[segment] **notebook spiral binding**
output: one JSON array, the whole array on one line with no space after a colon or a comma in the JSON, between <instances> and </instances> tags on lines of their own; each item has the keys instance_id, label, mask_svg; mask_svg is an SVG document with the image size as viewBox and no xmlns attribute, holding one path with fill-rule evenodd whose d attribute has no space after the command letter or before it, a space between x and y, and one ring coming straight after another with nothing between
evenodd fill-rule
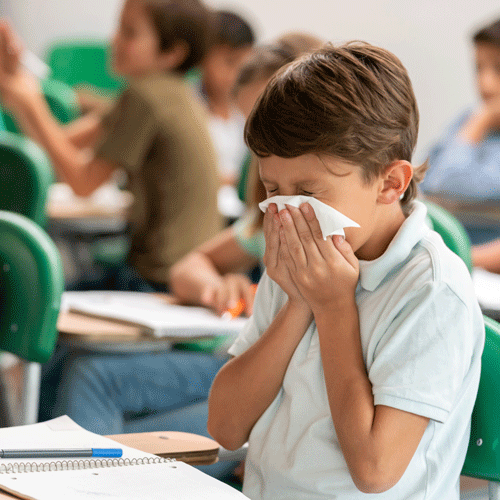
<instances>
[{"instance_id":1,"label":"notebook spiral binding","mask_svg":"<svg viewBox=\"0 0 500 500\"><path fill-rule=\"evenodd\" d=\"M66 460L40 463L32 462L18 462L0 465L0 474L36 472L46 472L72 470L87 469L94 469L110 467L117 467L163 463L171 463L177 461L172 458L148 457L142 458L127 458L74 460Z\"/></svg>"}]
</instances>

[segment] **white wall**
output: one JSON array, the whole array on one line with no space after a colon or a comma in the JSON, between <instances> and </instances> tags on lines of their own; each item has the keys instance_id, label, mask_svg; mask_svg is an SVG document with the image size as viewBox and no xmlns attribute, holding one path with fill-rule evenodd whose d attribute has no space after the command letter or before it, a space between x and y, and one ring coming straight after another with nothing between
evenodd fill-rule
<instances>
[{"instance_id":1,"label":"white wall","mask_svg":"<svg viewBox=\"0 0 500 500\"><path fill-rule=\"evenodd\" d=\"M469 40L471 32L494 17L500 17L500 8L496 0L349 0L206 0L211 6L233 8L254 20L260 39L266 41L287 30L304 30L313 32L331 41L341 41L351 39L363 39L390 49L404 62L411 76L419 104L421 115L420 136L415 159L421 161L430 145L452 118L464 107L474 102L476 96L474 91L472 53ZM112 31L122 0L0 0L0 11L10 16L30 48L41 56L51 39L69 35L76 36L89 35L107 37Z\"/></svg>"}]
</instances>

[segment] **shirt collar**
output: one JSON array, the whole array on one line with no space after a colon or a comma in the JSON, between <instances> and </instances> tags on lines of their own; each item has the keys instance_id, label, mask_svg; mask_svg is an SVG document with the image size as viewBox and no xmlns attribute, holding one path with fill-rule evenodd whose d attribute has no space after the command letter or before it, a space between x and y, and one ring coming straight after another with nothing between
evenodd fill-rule
<instances>
[{"instance_id":1,"label":"shirt collar","mask_svg":"<svg viewBox=\"0 0 500 500\"><path fill-rule=\"evenodd\" d=\"M393 269L399 264L406 260L414 246L421 240L430 229L425 222L427 211L426 206L421 202L416 200L412 202L410 213L383 254L379 258L370 261L362 260L359 261L360 274L360 283L362 287L368 291L374 291L381 282L389 273Z\"/></svg>"}]
</instances>

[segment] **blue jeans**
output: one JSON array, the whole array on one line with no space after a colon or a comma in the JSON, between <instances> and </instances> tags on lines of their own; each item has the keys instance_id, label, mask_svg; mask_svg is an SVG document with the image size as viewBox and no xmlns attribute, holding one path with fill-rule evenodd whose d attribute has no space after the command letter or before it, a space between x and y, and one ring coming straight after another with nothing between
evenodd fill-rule
<instances>
[{"instance_id":1,"label":"blue jeans","mask_svg":"<svg viewBox=\"0 0 500 500\"><path fill-rule=\"evenodd\" d=\"M85 429L102 435L165 430L189 432L207 436L208 394L213 379L226 360L210 354L196 352L170 351L157 353L104 355L69 351L67 348L59 347L55 356L44 371L41 400L41 420L66 414ZM228 474L234 469L235 463L224 462L199 468L218 478Z\"/></svg>"}]
</instances>

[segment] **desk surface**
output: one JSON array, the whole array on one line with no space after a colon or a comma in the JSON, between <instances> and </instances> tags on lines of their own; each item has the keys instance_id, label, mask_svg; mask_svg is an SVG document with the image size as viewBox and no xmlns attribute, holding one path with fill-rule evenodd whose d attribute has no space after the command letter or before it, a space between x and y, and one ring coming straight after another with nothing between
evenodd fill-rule
<instances>
[{"instance_id":1,"label":"desk surface","mask_svg":"<svg viewBox=\"0 0 500 500\"><path fill-rule=\"evenodd\" d=\"M118 352L148 352L156 350L164 350L172 344L167 338L156 338L148 334L148 330L143 327L109 319L99 318L72 312L61 312L58 319L57 328L59 332L59 339L63 342L75 347L86 349L94 349L102 352L107 351ZM173 295L165 294L160 295L169 304L179 303Z\"/></svg>"}]
</instances>

